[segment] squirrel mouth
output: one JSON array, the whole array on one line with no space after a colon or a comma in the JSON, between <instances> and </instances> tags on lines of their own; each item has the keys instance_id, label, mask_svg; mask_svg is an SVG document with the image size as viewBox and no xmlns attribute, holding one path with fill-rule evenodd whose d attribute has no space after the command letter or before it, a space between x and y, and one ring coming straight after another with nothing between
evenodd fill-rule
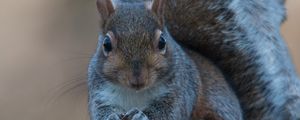
<instances>
[{"instance_id":1,"label":"squirrel mouth","mask_svg":"<svg viewBox=\"0 0 300 120\"><path fill-rule=\"evenodd\" d=\"M129 83L129 87L136 90L140 90L144 88L145 86L145 82L141 80L130 80Z\"/></svg>"},{"instance_id":2,"label":"squirrel mouth","mask_svg":"<svg viewBox=\"0 0 300 120\"><path fill-rule=\"evenodd\" d=\"M143 84L130 84L130 87L136 90L140 90L144 88L146 86Z\"/></svg>"}]
</instances>

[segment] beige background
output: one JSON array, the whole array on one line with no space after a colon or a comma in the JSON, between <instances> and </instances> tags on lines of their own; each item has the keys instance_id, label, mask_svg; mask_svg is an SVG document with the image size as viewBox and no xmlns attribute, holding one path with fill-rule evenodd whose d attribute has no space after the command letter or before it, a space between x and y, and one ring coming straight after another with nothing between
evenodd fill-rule
<instances>
[{"instance_id":1,"label":"beige background","mask_svg":"<svg viewBox=\"0 0 300 120\"><path fill-rule=\"evenodd\" d=\"M0 0L0 120L83 120L88 118L86 103L87 100L85 79L88 60L95 48L97 40L97 15L95 7L95 1L83 0ZM282 28L284 37L287 41L298 70L300 69L300 46L300 27L299 0L287 0L289 17L287 21Z\"/></svg>"}]
</instances>

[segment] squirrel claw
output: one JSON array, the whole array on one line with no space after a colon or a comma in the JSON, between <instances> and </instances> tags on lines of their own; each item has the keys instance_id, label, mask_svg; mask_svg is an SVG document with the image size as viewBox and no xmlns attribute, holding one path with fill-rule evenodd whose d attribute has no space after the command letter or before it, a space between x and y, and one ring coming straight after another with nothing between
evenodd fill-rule
<instances>
[{"instance_id":1,"label":"squirrel claw","mask_svg":"<svg viewBox=\"0 0 300 120\"><path fill-rule=\"evenodd\" d=\"M112 113L114 114L109 115L107 119L105 120L121 120L119 116L120 115L115 114L117 113Z\"/></svg>"},{"instance_id":2,"label":"squirrel claw","mask_svg":"<svg viewBox=\"0 0 300 120\"><path fill-rule=\"evenodd\" d=\"M132 109L130 111L126 113L122 119L123 120L149 120L147 116L141 111L136 108Z\"/></svg>"}]
</instances>

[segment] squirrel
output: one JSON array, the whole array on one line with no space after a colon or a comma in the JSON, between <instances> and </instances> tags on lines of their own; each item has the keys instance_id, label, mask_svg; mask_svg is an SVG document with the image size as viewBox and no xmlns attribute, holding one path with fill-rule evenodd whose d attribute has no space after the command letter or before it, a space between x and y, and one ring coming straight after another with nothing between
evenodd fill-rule
<instances>
[{"instance_id":1,"label":"squirrel","mask_svg":"<svg viewBox=\"0 0 300 120\"><path fill-rule=\"evenodd\" d=\"M252 120L271 120L300 119L300 81L290 57L286 46L280 34L280 26L285 19L285 9L284 4L285 0L192 0L165 0L165 19L166 25L171 35L179 44L185 48L191 49L203 55L217 65L225 76L227 81L234 90L240 102L246 118Z\"/></svg>"},{"instance_id":2,"label":"squirrel","mask_svg":"<svg viewBox=\"0 0 300 120\"><path fill-rule=\"evenodd\" d=\"M204 57L190 49L182 48L170 35L165 26L164 17L164 7L163 0L155 0L150 3L146 2L127 3L123 2L114 3L110 0L97 0L97 7L101 17L98 46L94 55L90 62L88 73L89 103L89 107L90 115L92 120L187 120L191 119L196 120L202 119L213 120L243 120L243 114L239 101L233 91L227 83L221 71L212 63Z\"/></svg>"}]
</instances>

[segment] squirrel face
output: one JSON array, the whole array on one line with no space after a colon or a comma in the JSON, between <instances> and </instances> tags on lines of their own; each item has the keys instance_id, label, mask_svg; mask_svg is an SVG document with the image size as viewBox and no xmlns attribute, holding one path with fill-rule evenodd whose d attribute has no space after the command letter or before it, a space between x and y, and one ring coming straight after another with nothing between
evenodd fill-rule
<instances>
[{"instance_id":1,"label":"squirrel face","mask_svg":"<svg viewBox=\"0 0 300 120\"><path fill-rule=\"evenodd\" d=\"M103 18L103 37L101 38L101 45L102 69L103 74L110 82L131 88L135 90L141 90L150 87L160 80L165 78L171 65L170 54L166 38L162 33L162 22L156 14L149 9L143 4L128 4L120 5L117 7L112 6L111 1L107 0L106 1L98 3L98 8L102 6L102 7L99 11L102 17L106 14L107 18ZM102 12L108 12L113 11L110 13L101 13ZM108 8L105 10L102 8Z\"/></svg>"}]
</instances>

